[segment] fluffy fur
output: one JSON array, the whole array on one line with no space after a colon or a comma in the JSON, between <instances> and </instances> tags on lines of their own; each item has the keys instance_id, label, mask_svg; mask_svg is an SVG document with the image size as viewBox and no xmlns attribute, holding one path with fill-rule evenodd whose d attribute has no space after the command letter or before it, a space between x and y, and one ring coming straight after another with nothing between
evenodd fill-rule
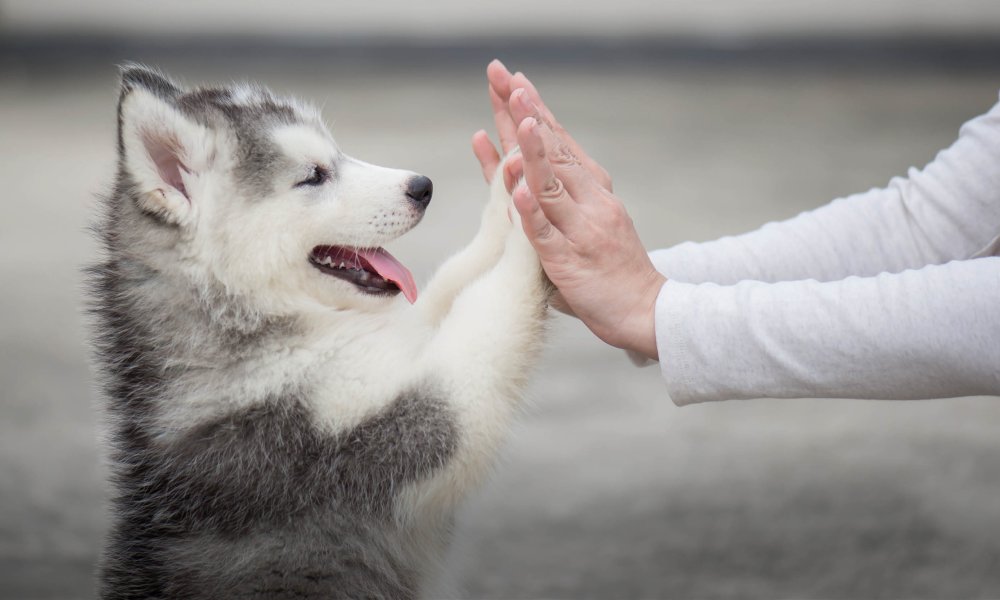
<instances>
[{"instance_id":1,"label":"fluffy fur","mask_svg":"<svg viewBox=\"0 0 1000 600\"><path fill-rule=\"evenodd\" d=\"M373 295L310 264L310 252L319 245L377 248L416 226L425 209L406 194L416 174L367 164L341 153L315 110L252 86L183 89L159 73L140 66L123 67L118 117L118 175L96 230L104 246L103 260L90 271L96 355L106 399L114 491L113 520L100 575L103 598L415 598L425 593L446 549L455 505L484 477L516 411L527 371L540 345L549 286L528 241L508 217L509 199L498 176L478 232L470 245L445 263L412 307L396 296ZM327 176L320 184L306 184L319 166Z\"/></svg>"}]
</instances>

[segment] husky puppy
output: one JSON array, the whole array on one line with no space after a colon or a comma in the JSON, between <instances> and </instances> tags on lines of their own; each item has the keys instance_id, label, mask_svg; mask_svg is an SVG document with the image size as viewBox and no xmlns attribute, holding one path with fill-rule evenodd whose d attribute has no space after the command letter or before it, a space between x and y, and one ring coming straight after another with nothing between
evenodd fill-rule
<instances>
[{"instance_id":1,"label":"husky puppy","mask_svg":"<svg viewBox=\"0 0 1000 600\"><path fill-rule=\"evenodd\" d=\"M414 598L426 593L447 547L455 506L485 475L518 407L527 372L539 349L550 286L518 224L499 175L473 241L443 265L419 298L412 276L383 246L419 223L431 198L431 181L412 172L369 165L340 151L316 110L253 86L183 89L153 69L125 66L118 109L118 173L97 230L104 247L103 259L90 272L97 361L107 405L113 487L113 523L104 553L100 583L103 598Z\"/></svg>"}]
</instances>

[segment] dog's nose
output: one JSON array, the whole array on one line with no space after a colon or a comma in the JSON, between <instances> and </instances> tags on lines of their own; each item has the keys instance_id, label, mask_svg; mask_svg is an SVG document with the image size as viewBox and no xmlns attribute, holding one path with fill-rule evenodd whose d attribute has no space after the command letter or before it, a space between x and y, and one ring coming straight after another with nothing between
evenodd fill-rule
<instances>
[{"instance_id":1,"label":"dog's nose","mask_svg":"<svg viewBox=\"0 0 1000 600\"><path fill-rule=\"evenodd\" d=\"M408 182L406 194L409 199L421 209L425 209L431 201L433 190L433 185L431 180L424 176L416 176Z\"/></svg>"}]
</instances>

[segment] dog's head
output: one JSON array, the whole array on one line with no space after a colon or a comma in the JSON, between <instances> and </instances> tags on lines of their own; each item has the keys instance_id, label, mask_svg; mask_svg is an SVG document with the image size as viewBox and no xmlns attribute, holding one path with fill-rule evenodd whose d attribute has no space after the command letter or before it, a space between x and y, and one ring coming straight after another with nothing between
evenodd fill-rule
<instances>
[{"instance_id":1,"label":"dog's head","mask_svg":"<svg viewBox=\"0 0 1000 600\"><path fill-rule=\"evenodd\" d=\"M315 109L278 97L259 87L239 86L185 90L155 71L137 65L122 69L122 89L118 112L119 198L128 203L128 231L118 231L133 258L181 283L222 289L226 295L249 300L256 311L286 314L308 306L373 309L401 291L412 303L417 290L410 272L381 247L419 223L431 198L431 180L411 172L371 165L346 155L338 147Z\"/></svg>"}]
</instances>

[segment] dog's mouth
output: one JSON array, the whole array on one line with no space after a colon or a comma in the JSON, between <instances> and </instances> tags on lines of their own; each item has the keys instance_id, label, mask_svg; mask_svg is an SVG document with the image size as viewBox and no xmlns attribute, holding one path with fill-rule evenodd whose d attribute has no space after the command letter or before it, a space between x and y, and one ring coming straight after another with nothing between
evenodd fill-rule
<instances>
[{"instance_id":1,"label":"dog's mouth","mask_svg":"<svg viewBox=\"0 0 1000 600\"><path fill-rule=\"evenodd\" d=\"M411 272L383 248L359 248L323 245L315 247L309 255L309 262L323 273L351 282L362 292L375 295L395 295L401 291L410 303L416 302L417 288Z\"/></svg>"}]
</instances>

